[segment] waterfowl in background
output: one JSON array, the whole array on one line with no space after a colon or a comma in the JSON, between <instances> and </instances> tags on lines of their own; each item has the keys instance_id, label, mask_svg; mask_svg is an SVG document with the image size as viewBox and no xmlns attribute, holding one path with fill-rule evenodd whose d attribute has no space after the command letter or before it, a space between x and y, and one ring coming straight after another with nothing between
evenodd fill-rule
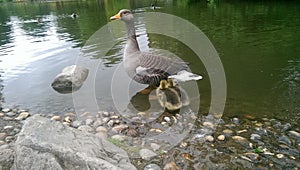
<instances>
[{"instance_id":1,"label":"waterfowl in background","mask_svg":"<svg viewBox=\"0 0 300 170\"><path fill-rule=\"evenodd\" d=\"M158 98L159 104L163 107L170 111L179 110L182 106L182 102L181 102L179 93L174 89L173 88L169 88L168 82L165 80L161 80L160 83L159 87L156 90L156 94Z\"/></svg>"},{"instance_id":2,"label":"waterfowl in background","mask_svg":"<svg viewBox=\"0 0 300 170\"><path fill-rule=\"evenodd\" d=\"M167 80L168 84L168 87L175 90L175 91L179 94L182 105L183 106L188 106L190 102L189 99L189 98L186 91L175 82L172 78L168 78Z\"/></svg>"},{"instance_id":3,"label":"waterfowl in background","mask_svg":"<svg viewBox=\"0 0 300 170\"><path fill-rule=\"evenodd\" d=\"M127 38L126 44L123 57L123 61L124 67L128 75L134 80L139 83L146 84L155 87L159 86L161 80L166 80L170 76L176 79L176 74L181 72L180 76L184 76L183 73L189 73L190 75L184 81L193 80L198 80L203 78L198 75L188 72L188 67L185 62L176 60L172 59L174 58L169 58L163 55L149 52L141 52L136 38L134 19L133 15L131 11L127 9L123 9L109 19L113 20L117 20L119 19L125 22L126 26Z\"/></svg>"},{"instance_id":4,"label":"waterfowl in background","mask_svg":"<svg viewBox=\"0 0 300 170\"><path fill-rule=\"evenodd\" d=\"M71 15L72 18L74 19L78 17L78 14L75 12L74 11Z\"/></svg>"}]
</instances>

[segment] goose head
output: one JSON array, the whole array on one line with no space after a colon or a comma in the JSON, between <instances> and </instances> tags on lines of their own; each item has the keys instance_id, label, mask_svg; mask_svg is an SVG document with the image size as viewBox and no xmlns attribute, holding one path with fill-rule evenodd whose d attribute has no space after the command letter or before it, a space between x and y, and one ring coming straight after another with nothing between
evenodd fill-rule
<instances>
[{"instance_id":1,"label":"goose head","mask_svg":"<svg viewBox=\"0 0 300 170\"><path fill-rule=\"evenodd\" d=\"M168 82L166 80L162 80L161 79L160 84L158 88L162 90L169 88L168 87Z\"/></svg>"},{"instance_id":2,"label":"goose head","mask_svg":"<svg viewBox=\"0 0 300 170\"><path fill-rule=\"evenodd\" d=\"M116 20L120 19L125 22L133 21L133 17L134 19L132 12L130 10L126 9L123 9L121 10L115 15L111 17L110 16L110 20Z\"/></svg>"}]
</instances>

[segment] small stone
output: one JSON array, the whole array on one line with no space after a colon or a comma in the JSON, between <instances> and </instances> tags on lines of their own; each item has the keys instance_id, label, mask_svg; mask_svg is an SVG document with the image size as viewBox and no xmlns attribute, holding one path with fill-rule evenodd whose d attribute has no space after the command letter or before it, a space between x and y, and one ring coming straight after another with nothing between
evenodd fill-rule
<instances>
[{"instance_id":1,"label":"small stone","mask_svg":"<svg viewBox=\"0 0 300 170\"><path fill-rule=\"evenodd\" d=\"M0 141L0 146L5 144L5 142L1 140Z\"/></svg>"},{"instance_id":2,"label":"small stone","mask_svg":"<svg viewBox=\"0 0 300 170\"><path fill-rule=\"evenodd\" d=\"M151 131L150 132L162 133L163 131L160 129L158 129L154 128L156 129L153 128L149 130Z\"/></svg>"},{"instance_id":3,"label":"small stone","mask_svg":"<svg viewBox=\"0 0 300 170\"><path fill-rule=\"evenodd\" d=\"M139 155L140 155L142 159L147 160L151 160L151 158L156 156L158 155L154 152L148 149L142 149L139 151Z\"/></svg>"},{"instance_id":4,"label":"small stone","mask_svg":"<svg viewBox=\"0 0 300 170\"><path fill-rule=\"evenodd\" d=\"M17 118L14 119L17 120L23 120L29 117L30 115L30 113L28 112L21 112Z\"/></svg>"},{"instance_id":5,"label":"small stone","mask_svg":"<svg viewBox=\"0 0 300 170\"><path fill-rule=\"evenodd\" d=\"M170 117L164 117L164 120L169 123L171 122L171 121Z\"/></svg>"},{"instance_id":6,"label":"small stone","mask_svg":"<svg viewBox=\"0 0 300 170\"><path fill-rule=\"evenodd\" d=\"M234 118L230 121L232 121L232 123L238 125L240 122L238 118Z\"/></svg>"},{"instance_id":7,"label":"small stone","mask_svg":"<svg viewBox=\"0 0 300 170\"><path fill-rule=\"evenodd\" d=\"M283 130L285 131L290 130L292 126L291 125L290 123L287 123L283 125Z\"/></svg>"},{"instance_id":8,"label":"small stone","mask_svg":"<svg viewBox=\"0 0 300 170\"><path fill-rule=\"evenodd\" d=\"M8 142L12 142L15 138L14 136L8 136L5 138L5 142L10 143Z\"/></svg>"},{"instance_id":9,"label":"small stone","mask_svg":"<svg viewBox=\"0 0 300 170\"><path fill-rule=\"evenodd\" d=\"M87 112L85 112L81 114L80 117L84 117L89 115L91 113Z\"/></svg>"},{"instance_id":10,"label":"small stone","mask_svg":"<svg viewBox=\"0 0 300 170\"><path fill-rule=\"evenodd\" d=\"M12 117L16 115L16 113L14 112L7 112L6 115L10 117Z\"/></svg>"},{"instance_id":11,"label":"small stone","mask_svg":"<svg viewBox=\"0 0 300 170\"><path fill-rule=\"evenodd\" d=\"M214 141L214 137L210 135L205 137L206 141L213 142Z\"/></svg>"},{"instance_id":12,"label":"small stone","mask_svg":"<svg viewBox=\"0 0 300 170\"><path fill-rule=\"evenodd\" d=\"M11 130L15 128L12 126L6 126L2 129L7 130Z\"/></svg>"},{"instance_id":13,"label":"small stone","mask_svg":"<svg viewBox=\"0 0 300 170\"><path fill-rule=\"evenodd\" d=\"M257 134L251 134L250 140L251 138L251 140L256 142L257 141L261 139L261 136Z\"/></svg>"},{"instance_id":14,"label":"small stone","mask_svg":"<svg viewBox=\"0 0 300 170\"><path fill-rule=\"evenodd\" d=\"M71 126L72 124L72 127L77 128L83 124L82 121L77 120L73 122L72 122Z\"/></svg>"},{"instance_id":15,"label":"small stone","mask_svg":"<svg viewBox=\"0 0 300 170\"><path fill-rule=\"evenodd\" d=\"M115 139L119 141L122 142L126 140L126 136L122 135L114 135L110 138Z\"/></svg>"},{"instance_id":16,"label":"small stone","mask_svg":"<svg viewBox=\"0 0 300 170\"><path fill-rule=\"evenodd\" d=\"M93 124L94 127L97 127L103 125L103 121L100 119L96 119Z\"/></svg>"},{"instance_id":17,"label":"small stone","mask_svg":"<svg viewBox=\"0 0 300 170\"><path fill-rule=\"evenodd\" d=\"M68 116L64 118L64 121L68 123L71 123L72 120L70 116Z\"/></svg>"},{"instance_id":18,"label":"small stone","mask_svg":"<svg viewBox=\"0 0 300 170\"><path fill-rule=\"evenodd\" d=\"M299 139L300 137L300 133L296 131L289 131L289 134L291 137Z\"/></svg>"},{"instance_id":19,"label":"small stone","mask_svg":"<svg viewBox=\"0 0 300 170\"><path fill-rule=\"evenodd\" d=\"M148 114L145 112L138 112L140 113L136 113L141 116L146 116Z\"/></svg>"},{"instance_id":20,"label":"small stone","mask_svg":"<svg viewBox=\"0 0 300 170\"><path fill-rule=\"evenodd\" d=\"M82 131L91 132L95 131L94 130L93 128L87 125L81 125L83 126L79 126L78 129Z\"/></svg>"},{"instance_id":21,"label":"small stone","mask_svg":"<svg viewBox=\"0 0 300 170\"><path fill-rule=\"evenodd\" d=\"M150 165L146 165L144 168L144 170L161 170L161 168L156 164L148 164Z\"/></svg>"},{"instance_id":22,"label":"small stone","mask_svg":"<svg viewBox=\"0 0 300 170\"><path fill-rule=\"evenodd\" d=\"M127 128L124 133L128 136L135 137L136 137L140 134L133 128Z\"/></svg>"},{"instance_id":23,"label":"small stone","mask_svg":"<svg viewBox=\"0 0 300 170\"><path fill-rule=\"evenodd\" d=\"M246 153L242 154L244 155L252 161L256 161L258 159L259 155L260 154L255 153L251 153L249 152L250 153Z\"/></svg>"},{"instance_id":24,"label":"small stone","mask_svg":"<svg viewBox=\"0 0 300 170\"><path fill-rule=\"evenodd\" d=\"M54 116L50 119L56 121L60 121L61 119L61 117L59 116Z\"/></svg>"},{"instance_id":25,"label":"small stone","mask_svg":"<svg viewBox=\"0 0 300 170\"><path fill-rule=\"evenodd\" d=\"M101 120L105 123L106 123L111 119L107 117L106 117Z\"/></svg>"},{"instance_id":26,"label":"small stone","mask_svg":"<svg viewBox=\"0 0 300 170\"><path fill-rule=\"evenodd\" d=\"M280 136L278 139L278 142L284 144L288 145L289 146L293 143L291 141L287 136L283 135L284 136Z\"/></svg>"},{"instance_id":27,"label":"small stone","mask_svg":"<svg viewBox=\"0 0 300 170\"><path fill-rule=\"evenodd\" d=\"M216 138L220 141L224 141L225 139L225 135L220 135Z\"/></svg>"},{"instance_id":28,"label":"small stone","mask_svg":"<svg viewBox=\"0 0 300 170\"><path fill-rule=\"evenodd\" d=\"M119 119L119 116L115 115L110 117L112 119Z\"/></svg>"},{"instance_id":29,"label":"small stone","mask_svg":"<svg viewBox=\"0 0 300 170\"><path fill-rule=\"evenodd\" d=\"M260 127L264 126L263 125L263 124L259 122L255 124L255 126Z\"/></svg>"},{"instance_id":30,"label":"small stone","mask_svg":"<svg viewBox=\"0 0 300 170\"><path fill-rule=\"evenodd\" d=\"M284 155L282 154L276 154L276 157L280 159L284 157Z\"/></svg>"},{"instance_id":31,"label":"small stone","mask_svg":"<svg viewBox=\"0 0 300 170\"><path fill-rule=\"evenodd\" d=\"M203 126L205 126L209 128L214 128L214 124L210 122L203 122Z\"/></svg>"},{"instance_id":32,"label":"small stone","mask_svg":"<svg viewBox=\"0 0 300 170\"><path fill-rule=\"evenodd\" d=\"M108 112L104 112L101 114L105 117L109 117L110 115L110 113Z\"/></svg>"},{"instance_id":33,"label":"small stone","mask_svg":"<svg viewBox=\"0 0 300 170\"><path fill-rule=\"evenodd\" d=\"M128 125L122 124L118 125L117 125L112 128L113 131L117 133L119 133L123 131L124 129L128 128Z\"/></svg>"},{"instance_id":34,"label":"small stone","mask_svg":"<svg viewBox=\"0 0 300 170\"><path fill-rule=\"evenodd\" d=\"M226 129L222 131L225 135L229 136L232 135L233 131L229 129Z\"/></svg>"},{"instance_id":35,"label":"small stone","mask_svg":"<svg viewBox=\"0 0 300 170\"><path fill-rule=\"evenodd\" d=\"M70 126L70 123L68 122L64 122L61 124L68 126Z\"/></svg>"},{"instance_id":36,"label":"small stone","mask_svg":"<svg viewBox=\"0 0 300 170\"><path fill-rule=\"evenodd\" d=\"M246 138L239 136L233 136L232 139L239 141L246 140Z\"/></svg>"},{"instance_id":37,"label":"small stone","mask_svg":"<svg viewBox=\"0 0 300 170\"><path fill-rule=\"evenodd\" d=\"M1 112L0 113L0 117L3 117L5 114Z\"/></svg>"},{"instance_id":38,"label":"small stone","mask_svg":"<svg viewBox=\"0 0 300 170\"><path fill-rule=\"evenodd\" d=\"M11 109L7 108L3 109L2 108L2 112L7 113L11 111Z\"/></svg>"},{"instance_id":39,"label":"small stone","mask_svg":"<svg viewBox=\"0 0 300 170\"><path fill-rule=\"evenodd\" d=\"M289 157L291 157L289 158L295 160L296 158L295 157L290 155Z\"/></svg>"},{"instance_id":40,"label":"small stone","mask_svg":"<svg viewBox=\"0 0 300 170\"><path fill-rule=\"evenodd\" d=\"M153 150L153 151L157 151L161 146L155 143L151 143L150 145Z\"/></svg>"},{"instance_id":41,"label":"small stone","mask_svg":"<svg viewBox=\"0 0 300 170\"><path fill-rule=\"evenodd\" d=\"M101 132L103 131L96 133L95 135L100 138L107 139L107 135L108 136L106 132Z\"/></svg>"},{"instance_id":42,"label":"small stone","mask_svg":"<svg viewBox=\"0 0 300 170\"><path fill-rule=\"evenodd\" d=\"M181 142L180 147L185 148L189 145L188 144L187 142Z\"/></svg>"},{"instance_id":43,"label":"small stone","mask_svg":"<svg viewBox=\"0 0 300 170\"><path fill-rule=\"evenodd\" d=\"M109 120L107 123L108 126L113 127L115 123L114 120Z\"/></svg>"},{"instance_id":44,"label":"small stone","mask_svg":"<svg viewBox=\"0 0 300 170\"><path fill-rule=\"evenodd\" d=\"M5 133L0 133L0 140L4 140L6 138L7 134Z\"/></svg>"},{"instance_id":45,"label":"small stone","mask_svg":"<svg viewBox=\"0 0 300 170\"><path fill-rule=\"evenodd\" d=\"M72 112L67 112L69 113L65 113L64 116L66 116L67 118L67 116L71 117L75 117L76 114Z\"/></svg>"},{"instance_id":46,"label":"small stone","mask_svg":"<svg viewBox=\"0 0 300 170\"><path fill-rule=\"evenodd\" d=\"M11 117L5 116L1 119L8 121L12 121L14 119Z\"/></svg>"},{"instance_id":47,"label":"small stone","mask_svg":"<svg viewBox=\"0 0 300 170\"><path fill-rule=\"evenodd\" d=\"M170 162L165 165L163 170L179 170L180 169L176 164L176 163L172 161L173 162Z\"/></svg>"},{"instance_id":48,"label":"small stone","mask_svg":"<svg viewBox=\"0 0 300 170\"><path fill-rule=\"evenodd\" d=\"M238 134L243 133L248 131L245 129L243 130L241 130L237 131Z\"/></svg>"},{"instance_id":49,"label":"small stone","mask_svg":"<svg viewBox=\"0 0 300 170\"><path fill-rule=\"evenodd\" d=\"M96 132L107 132L107 128L103 126L100 126L96 128Z\"/></svg>"},{"instance_id":50,"label":"small stone","mask_svg":"<svg viewBox=\"0 0 300 170\"><path fill-rule=\"evenodd\" d=\"M86 119L85 123L87 123L85 124L89 126L93 124L94 120L90 119Z\"/></svg>"}]
</instances>

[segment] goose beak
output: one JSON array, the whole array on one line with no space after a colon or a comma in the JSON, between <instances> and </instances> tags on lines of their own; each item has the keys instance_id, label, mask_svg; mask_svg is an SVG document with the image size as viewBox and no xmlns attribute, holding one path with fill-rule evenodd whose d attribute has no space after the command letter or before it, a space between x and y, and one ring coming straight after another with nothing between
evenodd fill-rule
<instances>
[{"instance_id":1,"label":"goose beak","mask_svg":"<svg viewBox=\"0 0 300 170\"><path fill-rule=\"evenodd\" d=\"M111 17L110 16L110 20L116 20L121 18L120 14L119 13L115 15Z\"/></svg>"}]
</instances>

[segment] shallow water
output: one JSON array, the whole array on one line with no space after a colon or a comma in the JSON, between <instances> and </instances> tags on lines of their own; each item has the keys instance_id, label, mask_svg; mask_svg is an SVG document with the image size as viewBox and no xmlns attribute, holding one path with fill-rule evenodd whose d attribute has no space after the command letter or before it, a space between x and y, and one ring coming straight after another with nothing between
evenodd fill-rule
<instances>
[{"instance_id":1,"label":"shallow water","mask_svg":"<svg viewBox=\"0 0 300 170\"><path fill-rule=\"evenodd\" d=\"M142 50L148 50L152 48L168 50L190 63L190 67L193 72L203 75L204 79L197 82L201 99L200 112L207 114L211 98L211 87L206 69L192 50L178 40L157 34L146 34L147 31L142 14L147 11L151 12L149 1L109 1L85 1L79 2L67 1L37 3L2 3L0 7L0 28L1 32L0 53L1 82L3 86L2 93L2 107L17 107L30 110L34 113L61 113L74 110L74 97L70 94L60 94L54 91L50 85L56 75L65 67L76 63L79 59L83 59L86 65L95 65L94 75L89 75L94 81L94 88L91 92L88 85L84 85L80 91L73 93L81 98L75 101L76 108L82 113L94 105L88 99L90 94L95 94L96 103L99 110L114 110L114 105L111 95L111 80L122 59L122 50L124 46L124 32L116 32L120 37L117 44L105 55L100 55L99 48L94 48L92 43L84 46L92 35L100 28L109 22L109 17L116 13L120 8L132 8L136 13L138 41ZM300 61L299 54L300 38L297 32L300 28L300 11L296 1L252 2L225 1L208 3L191 1L159 1L157 11L172 14L187 20L195 25L206 34L218 52L226 74L227 90L227 98L225 110L226 117L250 115L256 117L276 117L287 120L294 118L299 119L300 105ZM75 11L79 14L79 18L72 18L71 14ZM134 89L139 89L143 86L133 83ZM82 55L83 46L89 50ZM135 91L131 91L130 97L134 95ZM188 91L194 91L191 87ZM120 22L120 27L124 24Z\"/></svg>"}]
</instances>

